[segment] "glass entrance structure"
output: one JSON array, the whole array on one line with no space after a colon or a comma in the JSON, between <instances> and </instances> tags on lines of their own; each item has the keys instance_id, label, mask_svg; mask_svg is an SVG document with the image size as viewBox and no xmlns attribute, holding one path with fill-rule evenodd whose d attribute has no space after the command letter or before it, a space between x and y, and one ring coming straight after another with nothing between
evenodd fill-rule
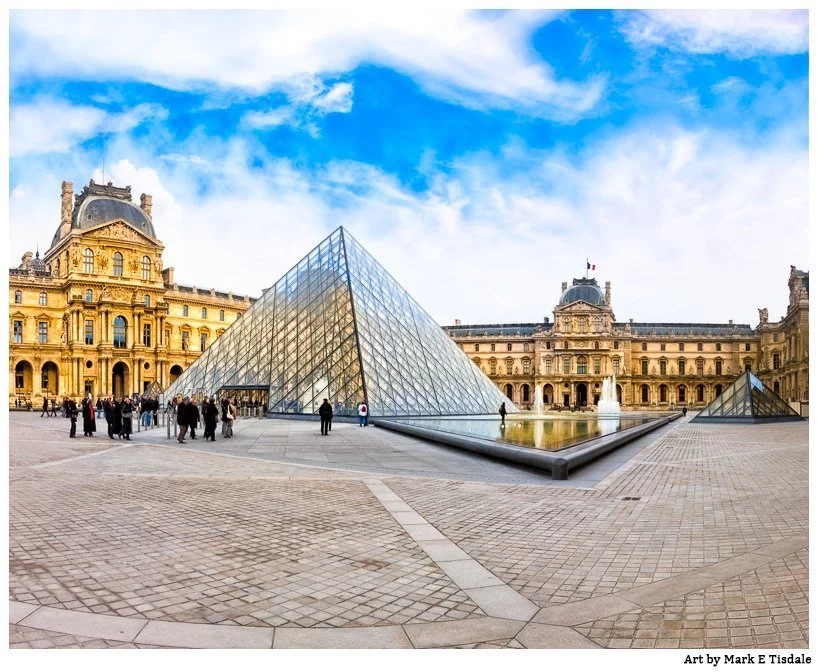
<instances>
[{"instance_id":1,"label":"glass entrance structure","mask_svg":"<svg viewBox=\"0 0 818 672\"><path fill-rule=\"evenodd\" d=\"M167 390L168 397L203 389L211 395L226 387L268 387L267 410L274 413L315 414L325 397L333 404L336 415L356 415L359 403L366 403L372 416L411 416L495 414L503 401L510 413L517 409L384 268L343 228L339 227L263 294Z\"/></svg>"},{"instance_id":2,"label":"glass entrance structure","mask_svg":"<svg viewBox=\"0 0 818 672\"><path fill-rule=\"evenodd\" d=\"M790 407L790 406L749 371L745 371L739 378L696 416L690 422L766 422L804 419Z\"/></svg>"}]
</instances>

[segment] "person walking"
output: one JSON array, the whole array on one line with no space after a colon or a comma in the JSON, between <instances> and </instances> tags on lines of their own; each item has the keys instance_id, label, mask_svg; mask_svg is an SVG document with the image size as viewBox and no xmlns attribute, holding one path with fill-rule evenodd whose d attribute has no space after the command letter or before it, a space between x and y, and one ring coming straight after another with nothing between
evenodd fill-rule
<instances>
[{"instance_id":1,"label":"person walking","mask_svg":"<svg viewBox=\"0 0 818 672\"><path fill-rule=\"evenodd\" d=\"M107 426L107 432L110 440L114 438L115 416L114 406L112 398L109 396L103 404L104 416Z\"/></svg>"},{"instance_id":2,"label":"person walking","mask_svg":"<svg viewBox=\"0 0 818 672\"><path fill-rule=\"evenodd\" d=\"M319 414L321 421L321 434L327 436L330 429L333 412L332 406L326 397L319 408Z\"/></svg>"},{"instance_id":3,"label":"person walking","mask_svg":"<svg viewBox=\"0 0 818 672\"><path fill-rule=\"evenodd\" d=\"M42 418L44 414L46 417L50 417L50 414L48 406L48 400L46 396L43 396L43 403L41 416Z\"/></svg>"},{"instance_id":4,"label":"person walking","mask_svg":"<svg viewBox=\"0 0 818 672\"><path fill-rule=\"evenodd\" d=\"M367 426L368 409L365 403L361 403L358 408L359 424L362 427Z\"/></svg>"},{"instance_id":5,"label":"person walking","mask_svg":"<svg viewBox=\"0 0 818 672\"><path fill-rule=\"evenodd\" d=\"M686 405L684 405L682 409L683 418L684 417L686 417L687 411Z\"/></svg>"},{"instance_id":6,"label":"person walking","mask_svg":"<svg viewBox=\"0 0 818 672\"><path fill-rule=\"evenodd\" d=\"M237 416L237 411L234 400L232 398L228 398L227 401L228 402L227 409L227 438L232 438L233 434L233 426L235 419Z\"/></svg>"},{"instance_id":7,"label":"person walking","mask_svg":"<svg viewBox=\"0 0 818 672\"><path fill-rule=\"evenodd\" d=\"M177 439L179 443L186 443L185 437L188 427L188 398L186 395L181 402L176 406L177 423L179 427L179 434Z\"/></svg>"},{"instance_id":8,"label":"person walking","mask_svg":"<svg viewBox=\"0 0 818 672\"><path fill-rule=\"evenodd\" d=\"M502 402L499 409L499 413L501 417L501 425L505 425L505 418L507 414L506 405L505 407L505 402Z\"/></svg>"},{"instance_id":9,"label":"person walking","mask_svg":"<svg viewBox=\"0 0 818 672\"><path fill-rule=\"evenodd\" d=\"M82 408L83 424L84 436L92 436L96 429L94 408L91 402L87 398L82 400Z\"/></svg>"},{"instance_id":10,"label":"person walking","mask_svg":"<svg viewBox=\"0 0 818 672\"><path fill-rule=\"evenodd\" d=\"M204 435L206 441L209 437L211 441L215 441L215 429L218 422L219 412L215 404L215 397L211 396L205 408L204 415L205 434Z\"/></svg>"},{"instance_id":11,"label":"person walking","mask_svg":"<svg viewBox=\"0 0 818 672\"><path fill-rule=\"evenodd\" d=\"M193 441L197 439L195 431L199 421L200 413L198 406L195 399L191 399L187 405L188 421L190 432L190 437Z\"/></svg>"},{"instance_id":12,"label":"person walking","mask_svg":"<svg viewBox=\"0 0 818 672\"><path fill-rule=\"evenodd\" d=\"M131 440L130 435L132 432L132 422L134 409L130 399L123 399L121 410L122 422L122 433L126 440Z\"/></svg>"},{"instance_id":13,"label":"person walking","mask_svg":"<svg viewBox=\"0 0 818 672\"><path fill-rule=\"evenodd\" d=\"M78 414L77 406L73 399L66 401L67 415L70 419L71 424L70 429L70 438L76 438L76 426Z\"/></svg>"},{"instance_id":14,"label":"person walking","mask_svg":"<svg viewBox=\"0 0 818 672\"><path fill-rule=\"evenodd\" d=\"M52 417L57 417L57 406L56 399L52 397L51 403L51 407Z\"/></svg>"}]
</instances>

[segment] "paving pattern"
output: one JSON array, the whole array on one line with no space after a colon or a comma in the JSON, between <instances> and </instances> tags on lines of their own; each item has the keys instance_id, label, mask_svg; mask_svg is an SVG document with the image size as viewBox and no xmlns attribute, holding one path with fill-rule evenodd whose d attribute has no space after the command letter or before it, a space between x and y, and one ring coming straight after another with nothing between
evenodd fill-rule
<instances>
[{"instance_id":1,"label":"paving pattern","mask_svg":"<svg viewBox=\"0 0 818 672\"><path fill-rule=\"evenodd\" d=\"M747 426L673 424L627 462L612 463L610 474L594 466L593 488L562 481L381 430L337 423L325 441L312 423L271 420L237 421L235 439L177 445L161 428L135 435L132 442L67 437L67 421L10 412L10 644L11 648L203 646L489 648L806 648L808 633L808 440L807 423Z\"/></svg>"}]
</instances>

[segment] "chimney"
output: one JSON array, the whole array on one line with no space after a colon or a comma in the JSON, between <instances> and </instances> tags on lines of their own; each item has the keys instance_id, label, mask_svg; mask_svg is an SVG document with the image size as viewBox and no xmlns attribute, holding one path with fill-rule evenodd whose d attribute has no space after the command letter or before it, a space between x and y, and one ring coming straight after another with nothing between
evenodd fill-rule
<instances>
[{"instance_id":1,"label":"chimney","mask_svg":"<svg viewBox=\"0 0 818 672\"><path fill-rule=\"evenodd\" d=\"M29 268L30 266L33 255L29 250L22 256L22 263L20 268L25 270Z\"/></svg>"},{"instance_id":2,"label":"chimney","mask_svg":"<svg viewBox=\"0 0 818 672\"><path fill-rule=\"evenodd\" d=\"M461 326L461 320L459 319L455 319L455 326Z\"/></svg>"},{"instance_id":3,"label":"chimney","mask_svg":"<svg viewBox=\"0 0 818 672\"><path fill-rule=\"evenodd\" d=\"M152 196L148 194L143 193L140 197L140 207L146 215L150 218L152 218Z\"/></svg>"},{"instance_id":4,"label":"chimney","mask_svg":"<svg viewBox=\"0 0 818 672\"><path fill-rule=\"evenodd\" d=\"M606 280L605 285L605 304L609 306L611 305L611 282Z\"/></svg>"},{"instance_id":5,"label":"chimney","mask_svg":"<svg viewBox=\"0 0 818 672\"><path fill-rule=\"evenodd\" d=\"M568 284L568 283L564 281L561 285L561 291L564 292L567 290Z\"/></svg>"},{"instance_id":6,"label":"chimney","mask_svg":"<svg viewBox=\"0 0 818 672\"><path fill-rule=\"evenodd\" d=\"M59 232L61 239L70 233L73 208L73 183L69 181L63 181L61 185L61 216Z\"/></svg>"},{"instance_id":7,"label":"chimney","mask_svg":"<svg viewBox=\"0 0 818 672\"><path fill-rule=\"evenodd\" d=\"M174 285L174 267L169 267L162 270L161 273L164 285L166 286L170 286Z\"/></svg>"}]
</instances>

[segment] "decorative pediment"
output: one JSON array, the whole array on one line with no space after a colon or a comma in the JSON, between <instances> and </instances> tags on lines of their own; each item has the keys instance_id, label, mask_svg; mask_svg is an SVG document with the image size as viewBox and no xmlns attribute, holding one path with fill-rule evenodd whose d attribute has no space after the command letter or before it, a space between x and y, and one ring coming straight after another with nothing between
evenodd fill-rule
<instances>
[{"instance_id":1,"label":"decorative pediment","mask_svg":"<svg viewBox=\"0 0 818 672\"><path fill-rule=\"evenodd\" d=\"M607 313L611 309L607 306L602 306L591 304L581 300L579 300L567 305L555 308L555 313L561 314L572 313L581 313L591 311L601 313Z\"/></svg>"},{"instance_id":2,"label":"decorative pediment","mask_svg":"<svg viewBox=\"0 0 818 672\"><path fill-rule=\"evenodd\" d=\"M121 220L118 220L111 223L107 223L86 231L85 235L92 238L105 239L109 239L117 241L126 241L144 243L149 243L155 246L155 241L127 223Z\"/></svg>"}]
</instances>

